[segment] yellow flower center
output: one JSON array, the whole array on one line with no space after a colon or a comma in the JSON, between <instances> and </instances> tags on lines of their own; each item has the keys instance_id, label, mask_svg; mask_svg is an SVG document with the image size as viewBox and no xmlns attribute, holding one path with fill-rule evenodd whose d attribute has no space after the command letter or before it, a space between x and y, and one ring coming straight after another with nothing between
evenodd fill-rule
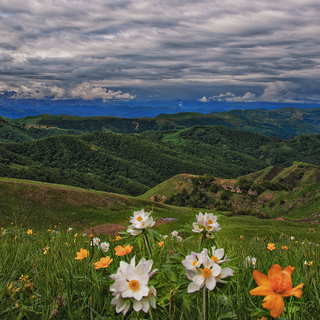
<instances>
[{"instance_id":1,"label":"yellow flower center","mask_svg":"<svg viewBox=\"0 0 320 320\"><path fill-rule=\"evenodd\" d=\"M208 220L208 224L212 224L214 222L212 220Z\"/></svg>"},{"instance_id":2,"label":"yellow flower center","mask_svg":"<svg viewBox=\"0 0 320 320\"><path fill-rule=\"evenodd\" d=\"M219 260L218 259L216 256L212 256L211 258L215 263Z\"/></svg>"},{"instance_id":3,"label":"yellow flower center","mask_svg":"<svg viewBox=\"0 0 320 320\"><path fill-rule=\"evenodd\" d=\"M198 262L196 259L192 264L192 266L195 266Z\"/></svg>"},{"instance_id":4,"label":"yellow flower center","mask_svg":"<svg viewBox=\"0 0 320 320\"><path fill-rule=\"evenodd\" d=\"M140 215L137 219L138 222L139 220L139 223L142 219L142 217Z\"/></svg>"},{"instance_id":5,"label":"yellow flower center","mask_svg":"<svg viewBox=\"0 0 320 320\"><path fill-rule=\"evenodd\" d=\"M217 277L219 280L221 277L222 273L220 273Z\"/></svg>"},{"instance_id":6,"label":"yellow flower center","mask_svg":"<svg viewBox=\"0 0 320 320\"><path fill-rule=\"evenodd\" d=\"M210 277L211 273L211 270L208 268L204 268L202 271L202 275L205 279L206 278Z\"/></svg>"},{"instance_id":7,"label":"yellow flower center","mask_svg":"<svg viewBox=\"0 0 320 320\"><path fill-rule=\"evenodd\" d=\"M283 278L281 277L273 277L272 280L272 287L275 292L280 294L287 290L291 288L291 286L289 282Z\"/></svg>"},{"instance_id":8,"label":"yellow flower center","mask_svg":"<svg viewBox=\"0 0 320 320\"><path fill-rule=\"evenodd\" d=\"M129 283L129 288L134 291L139 289L139 281L137 280L131 280Z\"/></svg>"}]
</instances>

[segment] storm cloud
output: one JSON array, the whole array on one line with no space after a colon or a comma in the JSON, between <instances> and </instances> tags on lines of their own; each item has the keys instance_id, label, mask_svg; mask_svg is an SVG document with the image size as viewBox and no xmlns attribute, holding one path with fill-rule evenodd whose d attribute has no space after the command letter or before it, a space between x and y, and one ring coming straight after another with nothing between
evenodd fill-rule
<instances>
[{"instance_id":1,"label":"storm cloud","mask_svg":"<svg viewBox=\"0 0 320 320\"><path fill-rule=\"evenodd\" d=\"M173 0L95 0L91 1L73 0L0 0L0 93L13 92L11 98L60 99L73 99L115 101L137 100L141 101L182 99L205 102L212 101L256 101L291 102L320 101L319 53L320 49L320 4L318 0L273 0L265 1L233 0L199 1Z\"/></svg>"}]
</instances>

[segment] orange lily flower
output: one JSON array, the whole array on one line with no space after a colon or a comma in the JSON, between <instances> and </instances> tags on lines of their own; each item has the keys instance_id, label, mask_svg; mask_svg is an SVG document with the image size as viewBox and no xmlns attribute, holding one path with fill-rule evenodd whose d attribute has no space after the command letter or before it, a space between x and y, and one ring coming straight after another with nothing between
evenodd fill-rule
<instances>
[{"instance_id":1,"label":"orange lily flower","mask_svg":"<svg viewBox=\"0 0 320 320\"><path fill-rule=\"evenodd\" d=\"M284 308L284 302L282 297L286 297L294 295L295 297L300 298L302 294L301 288L304 286L303 282L294 288L292 288L292 281L291 276L295 268L288 265L283 271L280 265L275 264L269 269L268 276L256 270L252 273L255 280L258 285L258 287L250 291L250 295L266 296L263 301L262 306L267 309L271 309L270 314L274 319L280 316Z\"/></svg>"},{"instance_id":2,"label":"orange lily flower","mask_svg":"<svg viewBox=\"0 0 320 320\"><path fill-rule=\"evenodd\" d=\"M160 241L159 243L158 241L158 245L161 247L165 246L164 245L164 241Z\"/></svg>"},{"instance_id":3,"label":"orange lily flower","mask_svg":"<svg viewBox=\"0 0 320 320\"><path fill-rule=\"evenodd\" d=\"M115 254L118 256L123 256L131 252L133 248L133 246L129 245L128 245L124 247L123 247L120 245L119 245L115 248L114 248L116 252Z\"/></svg>"},{"instance_id":4,"label":"orange lily flower","mask_svg":"<svg viewBox=\"0 0 320 320\"><path fill-rule=\"evenodd\" d=\"M102 257L99 262L93 263L95 265L95 269L103 268L107 268L111 263L114 260L109 258L111 257L109 256L105 257Z\"/></svg>"},{"instance_id":5,"label":"orange lily flower","mask_svg":"<svg viewBox=\"0 0 320 320\"><path fill-rule=\"evenodd\" d=\"M77 254L77 257L74 259L78 260L81 260L85 258L89 255L89 251L85 249L82 249L81 247L80 252L75 253Z\"/></svg>"}]
</instances>

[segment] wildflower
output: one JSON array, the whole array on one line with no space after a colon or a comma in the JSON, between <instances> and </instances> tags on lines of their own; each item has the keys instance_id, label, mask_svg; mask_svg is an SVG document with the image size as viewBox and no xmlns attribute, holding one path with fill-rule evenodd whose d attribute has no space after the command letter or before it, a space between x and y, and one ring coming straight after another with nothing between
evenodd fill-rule
<instances>
[{"instance_id":1,"label":"wildflower","mask_svg":"<svg viewBox=\"0 0 320 320\"><path fill-rule=\"evenodd\" d=\"M212 254L211 258L214 262L215 263L220 264L227 261L231 261L225 256L224 251L224 249L216 249L216 247L212 247ZM223 258L224 256L224 260Z\"/></svg>"},{"instance_id":2,"label":"wildflower","mask_svg":"<svg viewBox=\"0 0 320 320\"><path fill-rule=\"evenodd\" d=\"M257 320L267 320L267 318L263 317L260 319Z\"/></svg>"},{"instance_id":3,"label":"wildflower","mask_svg":"<svg viewBox=\"0 0 320 320\"><path fill-rule=\"evenodd\" d=\"M171 234L172 237L177 237L178 235L178 231L174 230Z\"/></svg>"},{"instance_id":4,"label":"wildflower","mask_svg":"<svg viewBox=\"0 0 320 320\"><path fill-rule=\"evenodd\" d=\"M128 245L124 247L123 247L120 245L119 245L115 248L115 254L118 256L123 256L131 252L133 248L133 246L129 245Z\"/></svg>"},{"instance_id":5,"label":"wildflower","mask_svg":"<svg viewBox=\"0 0 320 320\"><path fill-rule=\"evenodd\" d=\"M3 237L6 233L6 230L2 228L1 229L1 233Z\"/></svg>"},{"instance_id":6,"label":"wildflower","mask_svg":"<svg viewBox=\"0 0 320 320\"><path fill-rule=\"evenodd\" d=\"M105 257L102 257L99 262L93 263L95 265L95 269L106 268L110 265L113 260L112 258L111 260L109 256Z\"/></svg>"},{"instance_id":7,"label":"wildflower","mask_svg":"<svg viewBox=\"0 0 320 320\"><path fill-rule=\"evenodd\" d=\"M250 256L247 256L245 260L245 267L247 267L247 268L252 265L254 268L256 264L256 258L254 257L251 258Z\"/></svg>"},{"instance_id":8,"label":"wildflower","mask_svg":"<svg viewBox=\"0 0 320 320\"><path fill-rule=\"evenodd\" d=\"M198 215L196 215L197 222L194 222L192 231L197 233L201 233L202 231L206 231L207 238L208 237L213 237L211 233L221 230L218 223L216 222L218 218L211 213L206 213L204 214L200 211Z\"/></svg>"},{"instance_id":9,"label":"wildflower","mask_svg":"<svg viewBox=\"0 0 320 320\"><path fill-rule=\"evenodd\" d=\"M162 236L164 240L168 237L168 235L164 235Z\"/></svg>"},{"instance_id":10,"label":"wildflower","mask_svg":"<svg viewBox=\"0 0 320 320\"><path fill-rule=\"evenodd\" d=\"M109 250L110 244L106 242L102 242L100 245L100 249L104 252L107 252Z\"/></svg>"},{"instance_id":11,"label":"wildflower","mask_svg":"<svg viewBox=\"0 0 320 320\"><path fill-rule=\"evenodd\" d=\"M160 241L159 243L158 241L158 245L161 247L165 246L164 245L164 241Z\"/></svg>"},{"instance_id":12,"label":"wildflower","mask_svg":"<svg viewBox=\"0 0 320 320\"><path fill-rule=\"evenodd\" d=\"M74 259L78 260L81 260L87 257L88 257L89 253L90 252L85 249L82 249L81 247L80 252L75 253L77 254L77 257Z\"/></svg>"},{"instance_id":13,"label":"wildflower","mask_svg":"<svg viewBox=\"0 0 320 320\"><path fill-rule=\"evenodd\" d=\"M244 236L242 235L240 235L240 240L244 240Z\"/></svg>"},{"instance_id":14,"label":"wildflower","mask_svg":"<svg viewBox=\"0 0 320 320\"><path fill-rule=\"evenodd\" d=\"M268 250L271 251L275 250L276 249L274 245L274 243L269 243L267 247Z\"/></svg>"},{"instance_id":15,"label":"wildflower","mask_svg":"<svg viewBox=\"0 0 320 320\"><path fill-rule=\"evenodd\" d=\"M204 249L200 254L196 254L197 262L194 260L195 266L191 269L187 269L187 278L193 282L188 285L187 292L192 293L199 290L206 285L207 290L212 290L215 288L217 281L222 282L225 282L220 279L233 275L233 271L229 268L224 268L224 270L209 257L208 254L207 249ZM188 256L183 262L184 266L188 266L192 261L192 257ZM193 253L194 258L195 257ZM200 267L203 266L203 268Z\"/></svg>"},{"instance_id":16,"label":"wildflower","mask_svg":"<svg viewBox=\"0 0 320 320\"><path fill-rule=\"evenodd\" d=\"M70 226L67 230L67 232L69 232L73 230L72 226L71 228Z\"/></svg>"},{"instance_id":17,"label":"wildflower","mask_svg":"<svg viewBox=\"0 0 320 320\"><path fill-rule=\"evenodd\" d=\"M295 239L294 235L293 237L292 235L289 240L292 241Z\"/></svg>"},{"instance_id":18,"label":"wildflower","mask_svg":"<svg viewBox=\"0 0 320 320\"><path fill-rule=\"evenodd\" d=\"M43 248L44 253L43 251L44 256L46 254L47 254L48 251L50 247L49 246L45 246L47 247Z\"/></svg>"},{"instance_id":19,"label":"wildflower","mask_svg":"<svg viewBox=\"0 0 320 320\"><path fill-rule=\"evenodd\" d=\"M51 229L47 229L47 232L51 232Z\"/></svg>"},{"instance_id":20,"label":"wildflower","mask_svg":"<svg viewBox=\"0 0 320 320\"><path fill-rule=\"evenodd\" d=\"M100 242L100 238L95 237L95 238L92 239L92 241L91 245L94 246L99 246Z\"/></svg>"},{"instance_id":21,"label":"wildflower","mask_svg":"<svg viewBox=\"0 0 320 320\"><path fill-rule=\"evenodd\" d=\"M198 253L192 252L191 251L191 255L186 256L186 259L182 261L183 266L188 270L192 270L198 267L200 267L201 263L200 256Z\"/></svg>"},{"instance_id":22,"label":"wildflower","mask_svg":"<svg viewBox=\"0 0 320 320\"><path fill-rule=\"evenodd\" d=\"M133 226L129 226L126 231L133 236L136 236L142 233L142 230L140 229L134 229Z\"/></svg>"},{"instance_id":23,"label":"wildflower","mask_svg":"<svg viewBox=\"0 0 320 320\"><path fill-rule=\"evenodd\" d=\"M149 217L152 212L145 212L143 208L142 210L138 211L134 211L133 215L134 216L130 218L131 227L128 228L127 232L131 233L132 235L136 235L142 232L142 229L154 227L155 221L153 221L153 217ZM141 230L140 231L139 233L138 230L135 234L133 231L135 229Z\"/></svg>"},{"instance_id":24,"label":"wildflower","mask_svg":"<svg viewBox=\"0 0 320 320\"><path fill-rule=\"evenodd\" d=\"M27 233L28 235L32 235L33 232L32 229L28 229Z\"/></svg>"},{"instance_id":25,"label":"wildflower","mask_svg":"<svg viewBox=\"0 0 320 320\"><path fill-rule=\"evenodd\" d=\"M284 250L288 250L288 247L286 246L281 246L281 249Z\"/></svg>"},{"instance_id":26,"label":"wildflower","mask_svg":"<svg viewBox=\"0 0 320 320\"><path fill-rule=\"evenodd\" d=\"M312 266L313 265L313 261L308 261L310 262L305 261L304 263L305 265Z\"/></svg>"},{"instance_id":27,"label":"wildflower","mask_svg":"<svg viewBox=\"0 0 320 320\"><path fill-rule=\"evenodd\" d=\"M259 237L255 237L255 239L254 237L255 241L259 241L260 240Z\"/></svg>"},{"instance_id":28,"label":"wildflower","mask_svg":"<svg viewBox=\"0 0 320 320\"><path fill-rule=\"evenodd\" d=\"M302 288L304 284L300 284L294 288L292 288L292 281L291 276L295 268L289 265L283 271L280 265L275 264L269 269L268 276L263 274L256 269L253 273L253 277L258 285L259 286L250 291L250 295L266 296L263 301L262 306L267 309L271 310L270 314L274 319L280 316L284 308L284 302L282 297L294 296L300 298L302 294L301 288Z\"/></svg>"},{"instance_id":29,"label":"wildflower","mask_svg":"<svg viewBox=\"0 0 320 320\"><path fill-rule=\"evenodd\" d=\"M180 236L175 237L178 239L176 240L180 242L184 239Z\"/></svg>"},{"instance_id":30,"label":"wildflower","mask_svg":"<svg viewBox=\"0 0 320 320\"><path fill-rule=\"evenodd\" d=\"M123 261L120 262L120 266L117 271L117 273L110 276L110 278L116 282L110 286L110 291L114 293L112 294L114 297L111 302L112 305L116 305L116 312L125 314L133 303L133 309L138 313L141 309L145 312L149 312L150 305L154 308L156 307L154 297L156 294L156 290L152 287L148 288L148 283L149 279L157 270L150 272L152 267L153 261L142 258L139 262L137 266L135 266L135 256L131 260L130 264Z\"/></svg>"},{"instance_id":31,"label":"wildflower","mask_svg":"<svg viewBox=\"0 0 320 320\"><path fill-rule=\"evenodd\" d=\"M117 241L121 240L121 236L118 235L118 237L117 235L115 240Z\"/></svg>"}]
</instances>

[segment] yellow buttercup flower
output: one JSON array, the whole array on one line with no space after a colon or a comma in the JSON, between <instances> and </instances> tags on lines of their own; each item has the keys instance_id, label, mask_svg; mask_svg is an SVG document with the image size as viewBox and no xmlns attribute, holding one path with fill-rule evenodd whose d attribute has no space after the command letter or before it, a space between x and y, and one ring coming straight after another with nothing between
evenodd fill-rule
<instances>
[{"instance_id":1,"label":"yellow buttercup flower","mask_svg":"<svg viewBox=\"0 0 320 320\"><path fill-rule=\"evenodd\" d=\"M128 245L124 247L123 247L120 245L115 248L116 253L115 251L115 254L118 256L123 256L131 252L133 248L133 246L129 245Z\"/></svg>"},{"instance_id":2,"label":"yellow buttercup flower","mask_svg":"<svg viewBox=\"0 0 320 320\"><path fill-rule=\"evenodd\" d=\"M77 254L77 257L74 259L78 260L81 260L85 258L89 255L89 251L85 249L82 249L81 247L80 252L75 253Z\"/></svg>"},{"instance_id":3,"label":"yellow buttercup flower","mask_svg":"<svg viewBox=\"0 0 320 320\"><path fill-rule=\"evenodd\" d=\"M274 245L274 243L269 243L267 247L268 250L271 251L276 249Z\"/></svg>"},{"instance_id":4,"label":"yellow buttercup flower","mask_svg":"<svg viewBox=\"0 0 320 320\"><path fill-rule=\"evenodd\" d=\"M33 232L32 229L28 229L27 233L28 235L32 235Z\"/></svg>"},{"instance_id":5,"label":"yellow buttercup flower","mask_svg":"<svg viewBox=\"0 0 320 320\"><path fill-rule=\"evenodd\" d=\"M281 246L281 249L284 250L288 250L288 247L286 246Z\"/></svg>"},{"instance_id":6,"label":"yellow buttercup flower","mask_svg":"<svg viewBox=\"0 0 320 320\"><path fill-rule=\"evenodd\" d=\"M95 269L103 268L107 268L111 263L114 260L109 258L111 257L109 256L105 257L102 257L99 262L93 263L95 265Z\"/></svg>"},{"instance_id":7,"label":"yellow buttercup flower","mask_svg":"<svg viewBox=\"0 0 320 320\"><path fill-rule=\"evenodd\" d=\"M164 241L160 241L159 243L158 241L158 245L161 247L165 246L164 245Z\"/></svg>"}]
</instances>

